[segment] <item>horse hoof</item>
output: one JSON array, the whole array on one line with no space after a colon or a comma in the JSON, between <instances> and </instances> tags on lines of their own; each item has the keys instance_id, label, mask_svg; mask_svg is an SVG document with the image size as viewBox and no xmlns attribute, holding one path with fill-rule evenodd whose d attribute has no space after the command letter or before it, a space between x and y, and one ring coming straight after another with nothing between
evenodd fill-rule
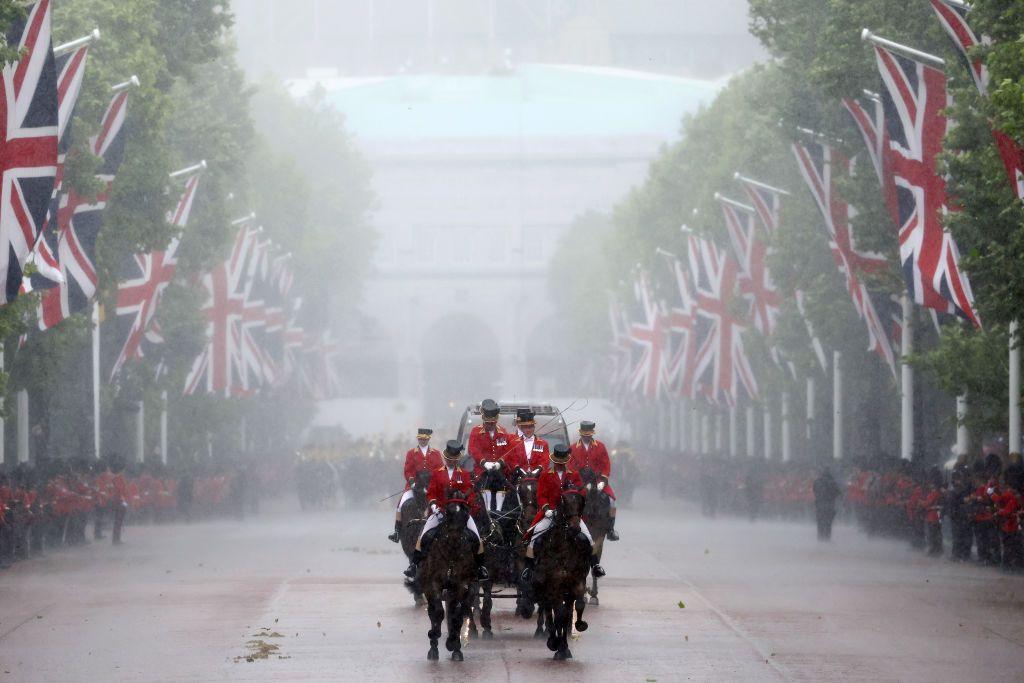
<instances>
[{"instance_id":1,"label":"horse hoof","mask_svg":"<svg viewBox=\"0 0 1024 683\"><path fill-rule=\"evenodd\" d=\"M567 648L563 650L559 650L555 652L553 659L557 661L562 661L572 659L572 654Z\"/></svg>"},{"instance_id":2,"label":"horse hoof","mask_svg":"<svg viewBox=\"0 0 1024 683\"><path fill-rule=\"evenodd\" d=\"M593 606L597 606L599 605L599 601L597 596L592 596L589 600L589 604Z\"/></svg>"},{"instance_id":3,"label":"horse hoof","mask_svg":"<svg viewBox=\"0 0 1024 683\"><path fill-rule=\"evenodd\" d=\"M428 661L437 661L439 658L439 653L437 647L433 647L428 650L427 657Z\"/></svg>"},{"instance_id":4,"label":"horse hoof","mask_svg":"<svg viewBox=\"0 0 1024 683\"><path fill-rule=\"evenodd\" d=\"M471 640L474 640L479 638L479 632L474 628L470 628L468 635Z\"/></svg>"},{"instance_id":5,"label":"horse hoof","mask_svg":"<svg viewBox=\"0 0 1024 683\"><path fill-rule=\"evenodd\" d=\"M546 644L549 650L554 651L558 651L558 645L557 641L553 635L548 637Z\"/></svg>"},{"instance_id":6,"label":"horse hoof","mask_svg":"<svg viewBox=\"0 0 1024 683\"><path fill-rule=\"evenodd\" d=\"M577 631L581 632L586 631L588 627L588 623L583 620L579 620L575 622L575 627Z\"/></svg>"},{"instance_id":7,"label":"horse hoof","mask_svg":"<svg viewBox=\"0 0 1024 683\"><path fill-rule=\"evenodd\" d=\"M483 631L481 636L483 640L492 640L493 638L493 633L492 631L488 629Z\"/></svg>"},{"instance_id":8,"label":"horse hoof","mask_svg":"<svg viewBox=\"0 0 1024 683\"><path fill-rule=\"evenodd\" d=\"M455 650L455 648L459 641L458 637L453 638L449 637L445 641L446 649L450 652Z\"/></svg>"},{"instance_id":9,"label":"horse hoof","mask_svg":"<svg viewBox=\"0 0 1024 683\"><path fill-rule=\"evenodd\" d=\"M534 636L534 638L538 639L546 637L545 636L545 632L543 628L538 627L535 631Z\"/></svg>"},{"instance_id":10,"label":"horse hoof","mask_svg":"<svg viewBox=\"0 0 1024 683\"><path fill-rule=\"evenodd\" d=\"M457 650L452 652L451 657L452 661L463 661L464 659L463 653Z\"/></svg>"}]
</instances>

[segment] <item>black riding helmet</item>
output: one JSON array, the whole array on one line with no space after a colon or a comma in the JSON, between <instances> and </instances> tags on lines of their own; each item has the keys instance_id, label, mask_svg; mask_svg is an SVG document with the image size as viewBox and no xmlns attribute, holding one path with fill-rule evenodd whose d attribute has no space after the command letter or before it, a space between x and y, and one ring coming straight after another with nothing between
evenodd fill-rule
<instances>
[{"instance_id":1,"label":"black riding helmet","mask_svg":"<svg viewBox=\"0 0 1024 683\"><path fill-rule=\"evenodd\" d=\"M566 444L557 444L550 455L550 460L557 464L567 464L571 456L571 449Z\"/></svg>"},{"instance_id":2,"label":"black riding helmet","mask_svg":"<svg viewBox=\"0 0 1024 683\"><path fill-rule=\"evenodd\" d=\"M463 450L463 446L458 440L449 440L446 445L445 449L442 454L445 461L457 464L461 456Z\"/></svg>"}]
</instances>

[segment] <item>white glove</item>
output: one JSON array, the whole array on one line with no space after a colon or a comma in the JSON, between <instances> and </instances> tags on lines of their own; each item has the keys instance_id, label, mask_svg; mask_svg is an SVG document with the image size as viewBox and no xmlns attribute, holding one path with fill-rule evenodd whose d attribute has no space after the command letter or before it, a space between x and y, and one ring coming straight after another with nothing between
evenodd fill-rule
<instances>
[{"instance_id":1,"label":"white glove","mask_svg":"<svg viewBox=\"0 0 1024 683\"><path fill-rule=\"evenodd\" d=\"M591 490L592 485L589 483L585 485L585 489L588 491Z\"/></svg>"},{"instance_id":2,"label":"white glove","mask_svg":"<svg viewBox=\"0 0 1024 683\"><path fill-rule=\"evenodd\" d=\"M500 463L493 461L485 462L485 469L492 470L500 468Z\"/></svg>"},{"instance_id":3,"label":"white glove","mask_svg":"<svg viewBox=\"0 0 1024 683\"><path fill-rule=\"evenodd\" d=\"M430 509L433 514L438 514L440 510L439 511L439 507L435 504L431 503Z\"/></svg>"},{"instance_id":4,"label":"white glove","mask_svg":"<svg viewBox=\"0 0 1024 683\"><path fill-rule=\"evenodd\" d=\"M539 476L540 472L541 472L541 468L538 467L533 470L532 471L534 477Z\"/></svg>"},{"instance_id":5,"label":"white glove","mask_svg":"<svg viewBox=\"0 0 1024 683\"><path fill-rule=\"evenodd\" d=\"M606 485L606 482L602 481L597 484L597 487L598 491L603 491Z\"/></svg>"},{"instance_id":6,"label":"white glove","mask_svg":"<svg viewBox=\"0 0 1024 683\"><path fill-rule=\"evenodd\" d=\"M549 509L545 511L544 516L546 518L552 518L554 513L553 510Z\"/></svg>"}]
</instances>

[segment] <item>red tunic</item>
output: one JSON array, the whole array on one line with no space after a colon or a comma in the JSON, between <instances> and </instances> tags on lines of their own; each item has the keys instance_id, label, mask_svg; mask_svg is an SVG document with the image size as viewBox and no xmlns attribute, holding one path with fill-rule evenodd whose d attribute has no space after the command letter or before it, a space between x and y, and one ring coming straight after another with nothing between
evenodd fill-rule
<instances>
[{"instance_id":1,"label":"red tunic","mask_svg":"<svg viewBox=\"0 0 1024 683\"><path fill-rule=\"evenodd\" d=\"M471 512L475 513L477 508L477 502L471 474L456 466L450 478L447 468L442 466L432 473L427 493L428 504L437 504L442 507L447 500L451 499L454 491L460 491L469 503Z\"/></svg>"},{"instance_id":2,"label":"red tunic","mask_svg":"<svg viewBox=\"0 0 1024 683\"><path fill-rule=\"evenodd\" d=\"M524 440L518 436L512 443L511 450L506 460L508 467L513 470L517 467L525 471L540 468L542 473L548 469L550 462L550 450L548 442L539 436L535 436L532 450L528 463Z\"/></svg>"},{"instance_id":3,"label":"red tunic","mask_svg":"<svg viewBox=\"0 0 1024 683\"><path fill-rule=\"evenodd\" d=\"M1015 534L1019 532L1020 528L1018 513L1021 509L1021 501L1012 489L1008 489L1001 493L994 495L993 499L996 504L996 512L995 514L1000 526L1000 530L1007 534Z\"/></svg>"},{"instance_id":4,"label":"red tunic","mask_svg":"<svg viewBox=\"0 0 1024 683\"><path fill-rule=\"evenodd\" d=\"M405 490L410 489L410 483L416 476L419 471L426 470L432 473L442 466L442 457L440 451L434 448L428 448L427 452L425 456L418 446L411 449L406 453L404 469L405 485Z\"/></svg>"},{"instance_id":5,"label":"red tunic","mask_svg":"<svg viewBox=\"0 0 1024 683\"><path fill-rule=\"evenodd\" d=\"M920 501L920 506L925 510L925 521L929 524L938 524L941 520L942 491L936 488L932 488Z\"/></svg>"},{"instance_id":6,"label":"red tunic","mask_svg":"<svg viewBox=\"0 0 1024 683\"><path fill-rule=\"evenodd\" d=\"M566 466L563 476L559 477L556 467L553 463L548 469L541 474L538 480L537 497L538 511L530 527L537 524L543 518L545 510L557 508L563 490L570 489L577 489L585 494L584 486L577 472L571 466Z\"/></svg>"},{"instance_id":7,"label":"red tunic","mask_svg":"<svg viewBox=\"0 0 1024 683\"><path fill-rule=\"evenodd\" d=\"M581 438L571 447L571 463L576 472L588 467L607 483L603 491L611 498L615 500L615 494L609 483L611 467L607 449L604 444L597 439L593 439L589 448L585 447Z\"/></svg>"},{"instance_id":8,"label":"red tunic","mask_svg":"<svg viewBox=\"0 0 1024 683\"><path fill-rule=\"evenodd\" d=\"M480 476L483 471L482 463L486 461L503 461L507 463L506 457L510 451L514 439L498 424L493 433L487 432L482 425L474 426L470 433L467 450L474 461L474 476Z\"/></svg>"}]
</instances>

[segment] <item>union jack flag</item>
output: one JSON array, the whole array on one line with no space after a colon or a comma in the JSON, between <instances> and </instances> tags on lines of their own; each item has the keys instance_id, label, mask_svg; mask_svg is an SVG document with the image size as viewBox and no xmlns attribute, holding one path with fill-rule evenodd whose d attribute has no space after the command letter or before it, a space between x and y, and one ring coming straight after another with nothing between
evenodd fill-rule
<instances>
[{"instance_id":1,"label":"union jack flag","mask_svg":"<svg viewBox=\"0 0 1024 683\"><path fill-rule=\"evenodd\" d=\"M340 353L340 348L329 330L325 330L318 336L307 335L304 350L305 361L300 367L300 374L303 386L314 399L323 400L336 396L340 387L340 380L337 370L337 358Z\"/></svg>"},{"instance_id":2,"label":"union jack flag","mask_svg":"<svg viewBox=\"0 0 1024 683\"><path fill-rule=\"evenodd\" d=\"M124 123L127 111L128 91L124 90L115 94L103 115L99 132L90 141L91 152L103 160L97 177L105 187L95 198L84 197L72 190L62 192L56 219L58 230L57 251L61 282L43 293L38 309L38 325L40 330L46 330L75 313L86 309L96 292L97 278L95 265L96 241L102 225L102 217L116 174L124 157Z\"/></svg>"},{"instance_id":3,"label":"union jack flag","mask_svg":"<svg viewBox=\"0 0 1024 683\"><path fill-rule=\"evenodd\" d=\"M29 260L35 265L36 271L23 285L25 291L47 289L61 283L63 279L54 244L59 229L57 216L65 197L62 191L66 158L71 142L71 123L84 76L86 59L89 46L87 44L55 57L55 65L57 76L58 114L58 153L57 172L45 223L29 256Z\"/></svg>"},{"instance_id":4,"label":"union jack flag","mask_svg":"<svg viewBox=\"0 0 1024 683\"><path fill-rule=\"evenodd\" d=\"M992 42L986 35L979 39L967 22L968 6L960 2L945 0L930 0L933 8L940 21L968 68L980 93L987 97L989 79L988 70L980 56L970 54L977 45L987 45ZM1015 195L1024 201L1024 147L997 128L993 127L992 133Z\"/></svg>"},{"instance_id":5,"label":"union jack flag","mask_svg":"<svg viewBox=\"0 0 1024 683\"><path fill-rule=\"evenodd\" d=\"M822 344L815 332L811 322L807 314L805 301L806 297L804 291L797 288L794 292L794 296L797 309L805 324L806 329L812 344L812 348L822 370L827 373L828 371L828 361Z\"/></svg>"},{"instance_id":6,"label":"union jack flag","mask_svg":"<svg viewBox=\"0 0 1024 683\"><path fill-rule=\"evenodd\" d=\"M740 291L750 304L749 315L752 319L757 330L765 336L771 336L775 331L780 303L779 296L766 264L767 249L763 241L757 238L753 209L741 205L719 195L717 197L724 213L727 229L740 266L741 273L739 281Z\"/></svg>"},{"instance_id":7,"label":"union jack flag","mask_svg":"<svg viewBox=\"0 0 1024 683\"><path fill-rule=\"evenodd\" d=\"M609 379L613 395L621 398L626 393L628 378L632 368L632 355L633 345L628 333L628 325L625 320L623 312L615 299L611 298L609 302L609 321L612 334L612 341L609 356Z\"/></svg>"},{"instance_id":8,"label":"union jack flag","mask_svg":"<svg viewBox=\"0 0 1024 683\"><path fill-rule=\"evenodd\" d=\"M968 278L960 271L958 250L954 238L942 229L941 218L948 205L944 179L936 171L937 156L942 150L942 141L947 129L947 120L942 112L948 105L945 74L940 70L902 56L875 44L876 61L885 87L882 93L888 139L884 165L888 173L887 181L894 185L899 211L898 228L901 260L907 288L916 303L943 312L956 313L980 327Z\"/></svg>"},{"instance_id":9,"label":"union jack flag","mask_svg":"<svg viewBox=\"0 0 1024 683\"><path fill-rule=\"evenodd\" d=\"M668 338L666 369L666 380L669 392L673 395L692 398L694 390L693 383L694 362L697 348L696 337L697 332L696 325L697 307L691 291L689 276L682 262L674 257L670 257L672 284L670 297L666 302L667 311L664 315L664 324Z\"/></svg>"},{"instance_id":10,"label":"union jack flag","mask_svg":"<svg viewBox=\"0 0 1024 683\"><path fill-rule=\"evenodd\" d=\"M869 350L875 351L888 365L892 374L896 375L895 356L886 331L867 286L860 280L860 273L877 273L888 267L884 255L857 249L852 228L852 220L857 212L841 198L835 187L836 168L852 173L853 162L845 159L828 145L816 141L807 145L797 142L792 145L801 173L823 217L833 259L839 271L844 277L846 286L858 316L867 324L869 335Z\"/></svg>"},{"instance_id":11,"label":"union jack flag","mask_svg":"<svg viewBox=\"0 0 1024 683\"><path fill-rule=\"evenodd\" d=\"M652 295L646 273L640 271L634 283L635 314L630 315L628 330L629 338L641 354L631 369L628 384L629 389L648 398L657 398L663 395L667 386L665 367L665 334L664 317Z\"/></svg>"},{"instance_id":12,"label":"union jack flag","mask_svg":"<svg viewBox=\"0 0 1024 683\"><path fill-rule=\"evenodd\" d=\"M186 380L184 394L192 395L202 388L209 393L218 393L225 396L248 393L249 387L243 348L246 342L242 322L245 311L245 284L250 255L256 232L250 226L243 224L238 230L230 255L201 278L207 296L200 310L206 318L206 344L195 360Z\"/></svg>"},{"instance_id":13,"label":"union jack flag","mask_svg":"<svg viewBox=\"0 0 1024 683\"><path fill-rule=\"evenodd\" d=\"M755 400L758 395L758 385L747 358L742 338L744 328L734 316L732 310L739 273L739 266L724 250L720 250L712 242L690 235L688 254L691 275L694 279L694 286L697 313L708 325L696 352L694 363L694 384L711 402L731 406L736 404L739 384L742 384L748 396Z\"/></svg>"},{"instance_id":14,"label":"union jack flag","mask_svg":"<svg viewBox=\"0 0 1024 683\"><path fill-rule=\"evenodd\" d=\"M779 225L781 205L781 199L778 191L769 188L748 178L736 174L736 178L742 186L766 233L765 237L768 238L775 233Z\"/></svg>"},{"instance_id":15,"label":"union jack flag","mask_svg":"<svg viewBox=\"0 0 1024 683\"><path fill-rule=\"evenodd\" d=\"M3 119L3 137L0 141L0 167L4 176L0 191L0 276L5 284L0 299L0 305L14 301L22 284L23 266L44 224L57 173L59 111L56 68L51 46L51 5L49 0L40 0L30 6L25 21L16 21L7 34L7 44L19 46L23 58L4 66L0 80L0 115Z\"/></svg>"},{"instance_id":16,"label":"union jack flag","mask_svg":"<svg viewBox=\"0 0 1024 683\"><path fill-rule=\"evenodd\" d=\"M161 341L159 331L154 322L154 315L164 292L174 276L177 260L176 254L180 239L180 232L171 239L165 250L132 255L122 267L123 280L119 284L117 296L116 313L123 328L121 335L125 340L112 368L111 380L117 375L127 362L143 357L142 343L145 337L155 344ZM187 223L199 181L199 175L192 175L187 179L184 191L174 212L166 217L170 224L183 229Z\"/></svg>"}]
</instances>

